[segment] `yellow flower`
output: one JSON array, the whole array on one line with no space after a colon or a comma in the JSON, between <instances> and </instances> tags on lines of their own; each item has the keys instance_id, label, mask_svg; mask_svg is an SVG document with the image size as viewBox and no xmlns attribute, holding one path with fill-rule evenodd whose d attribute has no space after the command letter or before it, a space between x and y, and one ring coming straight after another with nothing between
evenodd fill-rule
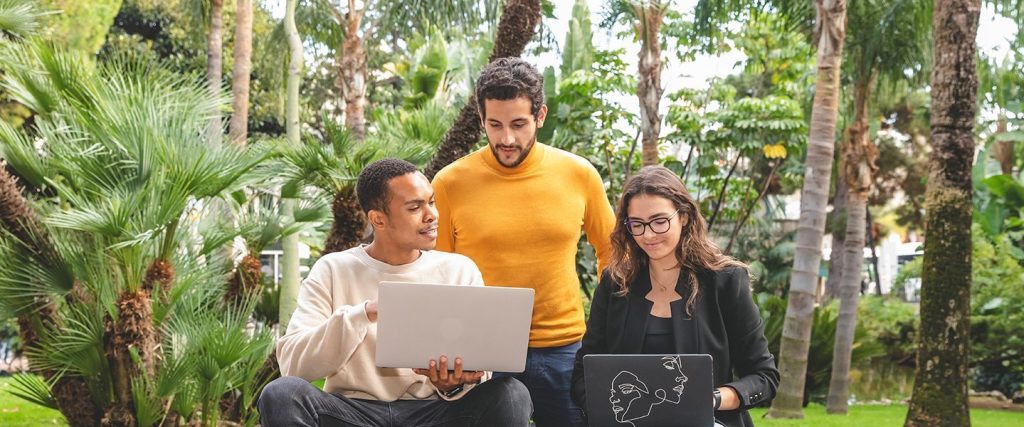
<instances>
[{"instance_id":1,"label":"yellow flower","mask_svg":"<svg viewBox=\"0 0 1024 427\"><path fill-rule=\"evenodd\" d=\"M771 145L766 145L763 147L763 151L766 158L771 159L780 158L778 159L786 158L787 154L785 147L782 143Z\"/></svg>"}]
</instances>

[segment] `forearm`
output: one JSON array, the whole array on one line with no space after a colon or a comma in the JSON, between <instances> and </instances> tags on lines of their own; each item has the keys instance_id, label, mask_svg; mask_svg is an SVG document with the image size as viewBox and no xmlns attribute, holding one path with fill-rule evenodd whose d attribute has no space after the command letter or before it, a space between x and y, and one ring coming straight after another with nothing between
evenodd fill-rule
<instances>
[{"instance_id":1,"label":"forearm","mask_svg":"<svg viewBox=\"0 0 1024 427\"><path fill-rule=\"evenodd\" d=\"M365 338L370 322L363 304L339 308L322 324L305 326L298 323L304 319L293 317L294 326L289 326L289 333L277 341L277 353L283 375L303 377L312 380L332 374L340 369L342 361L348 360Z\"/></svg>"}]
</instances>

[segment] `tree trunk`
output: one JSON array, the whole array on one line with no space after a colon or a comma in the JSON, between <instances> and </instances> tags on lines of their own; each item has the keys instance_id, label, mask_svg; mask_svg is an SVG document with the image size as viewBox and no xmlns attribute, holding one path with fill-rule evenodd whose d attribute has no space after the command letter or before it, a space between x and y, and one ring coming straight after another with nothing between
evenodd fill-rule
<instances>
[{"instance_id":1,"label":"tree trunk","mask_svg":"<svg viewBox=\"0 0 1024 427\"><path fill-rule=\"evenodd\" d=\"M341 91L345 106L345 124L353 139L360 142L365 141L365 117L367 66L367 57L363 44L363 39L359 32L365 9L357 9L355 0L348 0L348 8L345 17L345 37L337 59L339 70L337 85Z\"/></svg>"},{"instance_id":2,"label":"tree trunk","mask_svg":"<svg viewBox=\"0 0 1024 427\"><path fill-rule=\"evenodd\" d=\"M865 240L867 245L870 249L871 255L872 268L874 272L874 280L876 284L876 296L882 296L881 282L878 255L876 249L877 244L875 236L875 230L873 218L869 207L865 210L866 224L866 229Z\"/></svg>"},{"instance_id":3,"label":"tree trunk","mask_svg":"<svg viewBox=\"0 0 1024 427\"><path fill-rule=\"evenodd\" d=\"M827 278L825 283L823 303L840 296L840 282L843 272L843 248L845 240L847 216L846 205L847 187L844 179L837 179L836 190L833 203L833 210L830 215L832 242Z\"/></svg>"},{"instance_id":4,"label":"tree trunk","mask_svg":"<svg viewBox=\"0 0 1024 427\"><path fill-rule=\"evenodd\" d=\"M644 166L657 164L659 155L658 150L658 139L660 132L660 117L658 109L663 90L661 84L662 61L659 36L666 5L656 1L633 4L635 14L638 21L634 24L635 30L642 40L638 66L639 78L637 91L640 107L640 122L643 135L642 150L642 162Z\"/></svg>"},{"instance_id":5,"label":"tree trunk","mask_svg":"<svg viewBox=\"0 0 1024 427\"><path fill-rule=\"evenodd\" d=\"M504 5L489 63L499 58L520 56L526 45L533 37L537 25L541 19L540 0L507 0ZM469 98L457 118L442 141L436 153L425 170L426 176L432 180L435 174L449 164L469 153L480 139L481 121L477 108L476 98L474 94L470 94Z\"/></svg>"},{"instance_id":6,"label":"tree trunk","mask_svg":"<svg viewBox=\"0 0 1024 427\"><path fill-rule=\"evenodd\" d=\"M32 209L28 206L17 183L17 178L10 174L5 167L0 166L0 224L14 237L25 244L29 244L35 241L35 237L39 229L39 225L35 220Z\"/></svg>"},{"instance_id":7,"label":"tree trunk","mask_svg":"<svg viewBox=\"0 0 1024 427\"><path fill-rule=\"evenodd\" d=\"M1000 165L1000 169L1002 174L1012 175L1015 161L1014 142L1007 140L998 140L994 143L992 156ZM997 134L1002 133L1007 131L1007 120L1005 113L1001 113L997 122Z\"/></svg>"},{"instance_id":8,"label":"tree trunk","mask_svg":"<svg viewBox=\"0 0 1024 427\"><path fill-rule=\"evenodd\" d=\"M854 334L856 329L857 306L860 294L861 271L863 267L864 221L853 221L854 215L863 217L867 201L865 195L850 193L847 200L847 210L851 219L847 224L846 236L843 254L844 269L840 286L840 307L836 327L832 364L831 378L827 400L827 412L831 414L846 414L848 409L847 400L850 381L849 377Z\"/></svg>"},{"instance_id":9,"label":"tree trunk","mask_svg":"<svg viewBox=\"0 0 1024 427\"><path fill-rule=\"evenodd\" d=\"M905 425L909 427L924 426L970 426L967 395L968 372L971 265L972 166L974 151L973 129L977 105L976 39L980 10L980 0L935 0L933 20L934 56L931 80L931 124L932 150L929 157L929 177L927 182L925 223L926 227L920 310L920 329L914 387Z\"/></svg>"},{"instance_id":10,"label":"tree trunk","mask_svg":"<svg viewBox=\"0 0 1024 427\"><path fill-rule=\"evenodd\" d=\"M233 52L232 90L233 98L232 115L229 125L230 140L237 145L246 145L249 104L252 45L252 23L253 17L252 0L236 0L236 25Z\"/></svg>"},{"instance_id":11,"label":"tree trunk","mask_svg":"<svg viewBox=\"0 0 1024 427\"><path fill-rule=\"evenodd\" d=\"M332 227L325 241L323 254L343 251L356 246L362 241L364 231L367 225L367 220L359 204L353 186L347 186L336 193L332 204L333 222Z\"/></svg>"},{"instance_id":12,"label":"tree trunk","mask_svg":"<svg viewBox=\"0 0 1024 427\"><path fill-rule=\"evenodd\" d=\"M222 59L223 31L223 19L222 15L223 5L223 0L211 0L210 21L210 26L207 43L207 84L212 96L219 93L221 89L223 60ZM211 120L207 132L208 142L215 143L220 142L222 134L222 126L220 114L216 114Z\"/></svg>"},{"instance_id":13,"label":"tree trunk","mask_svg":"<svg viewBox=\"0 0 1024 427\"><path fill-rule=\"evenodd\" d=\"M846 25L846 0L814 0L817 12L818 52L816 80L801 201L801 212L796 237L796 247L789 294L780 347L779 367L781 380L777 395L767 416L774 418L803 418L802 407L815 296L821 259L821 249L833 159L833 151L837 114L842 54Z\"/></svg>"},{"instance_id":14,"label":"tree trunk","mask_svg":"<svg viewBox=\"0 0 1024 427\"><path fill-rule=\"evenodd\" d=\"M152 378L155 372L156 333L153 324L153 312L148 294L141 290L132 291L128 290L119 295L116 304L118 319L108 318L105 323L104 340L104 349L107 360L110 365L110 374L113 384L114 399L106 410L101 423L105 426L135 426L134 401L132 393L131 378L142 375ZM134 363L128 350L133 347L138 350L141 366Z\"/></svg>"},{"instance_id":15,"label":"tree trunk","mask_svg":"<svg viewBox=\"0 0 1024 427\"><path fill-rule=\"evenodd\" d=\"M857 320L857 306L861 290L861 282L864 257L866 209L878 152L869 137L868 115L870 110L869 100L875 81L875 73L864 79L857 79L855 90L855 120L847 130L842 152L842 178L847 184L846 209L847 213L846 232L843 248L843 270L840 288L840 310L836 326L831 377L826 409L829 414L846 414L849 384L849 376L853 343Z\"/></svg>"},{"instance_id":16,"label":"tree trunk","mask_svg":"<svg viewBox=\"0 0 1024 427\"><path fill-rule=\"evenodd\" d=\"M234 272L229 279L227 288L225 294L225 300L230 303L237 305L241 305L246 298L260 292L263 274L261 270L261 264L258 258L259 254L247 253L238 264Z\"/></svg>"},{"instance_id":17,"label":"tree trunk","mask_svg":"<svg viewBox=\"0 0 1024 427\"><path fill-rule=\"evenodd\" d=\"M715 202L714 209L707 222L708 232L711 232L716 222L717 217L722 210L725 196L729 182L737 167L743 156L737 155L737 156L723 181L722 186Z\"/></svg>"},{"instance_id":18,"label":"tree trunk","mask_svg":"<svg viewBox=\"0 0 1024 427\"><path fill-rule=\"evenodd\" d=\"M287 82L287 106L286 129L288 142L293 145L300 145L300 128L298 106L303 60L302 44L295 22L295 12L297 0L287 0L285 20L284 24L289 47L290 57ZM279 315L280 334L286 333L288 322L296 306L299 283L298 235L294 233L282 239L282 275ZM289 218L293 215L295 200L283 200L282 207L283 214Z\"/></svg>"},{"instance_id":19,"label":"tree trunk","mask_svg":"<svg viewBox=\"0 0 1024 427\"><path fill-rule=\"evenodd\" d=\"M56 256L52 251L48 238L35 216L34 212L26 202L14 176L10 175L5 167L0 167L0 226L37 254L36 260L56 260ZM100 413L93 403L85 383L80 377L65 374L54 385L51 390L58 407L71 426L94 426L100 419ZM18 332L23 350L38 346L39 334L56 324L56 307L48 298L39 298L35 301L39 308L35 313L17 317ZM36 371L48 381L57 373L50 371ZM73 284L72 292L68 294L72 299L82 291L79 285Z\"/></svg>"}]
</instances>

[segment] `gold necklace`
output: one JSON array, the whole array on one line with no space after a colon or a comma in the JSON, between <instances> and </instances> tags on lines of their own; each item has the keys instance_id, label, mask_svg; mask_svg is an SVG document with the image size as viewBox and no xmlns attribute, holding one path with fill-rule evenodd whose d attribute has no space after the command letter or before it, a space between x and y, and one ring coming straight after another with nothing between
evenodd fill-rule
<instances>
[{"instance_id":1,"label":"gold necklace","mask_svg":"<svg viewBox=\"0 0 1024 427\"><path fill-rule=\"evenodd\" d=\"M651 277L653 283L660 287L660 288L662 292L666 292L667 290L667 286L662 284L656 277L653 267L649 267L649 273Z\"/></svg>"}]
</instances>

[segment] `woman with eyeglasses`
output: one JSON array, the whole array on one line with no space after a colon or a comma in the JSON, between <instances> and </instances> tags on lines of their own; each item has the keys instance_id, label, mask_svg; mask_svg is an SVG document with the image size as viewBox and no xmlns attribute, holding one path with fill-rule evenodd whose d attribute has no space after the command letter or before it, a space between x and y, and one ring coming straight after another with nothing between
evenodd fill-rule
<instances>
[{"instance_id":1,"label":"woman with eyeglasses","mask_svg":"<svg viewBox=\"0 0 1024 427\"><path fill-rule=\"evenodd\" d=\"M695 201L675 174L663 166L649 166L641 169L627 181L616 211L617 223L611 237L613 249L611 261L594 293L587 329L576 357L571 393L576 403L585 409L583 357L588 354L709 354L713 357L715 390L708 403L714 405L716 421L729 427L754 425L746 409L768 402L775 396L779 375L764 335L762 320L752 298L746 265L724 254L709 238L706 223Z\"/></svg>"}]
</instances>

